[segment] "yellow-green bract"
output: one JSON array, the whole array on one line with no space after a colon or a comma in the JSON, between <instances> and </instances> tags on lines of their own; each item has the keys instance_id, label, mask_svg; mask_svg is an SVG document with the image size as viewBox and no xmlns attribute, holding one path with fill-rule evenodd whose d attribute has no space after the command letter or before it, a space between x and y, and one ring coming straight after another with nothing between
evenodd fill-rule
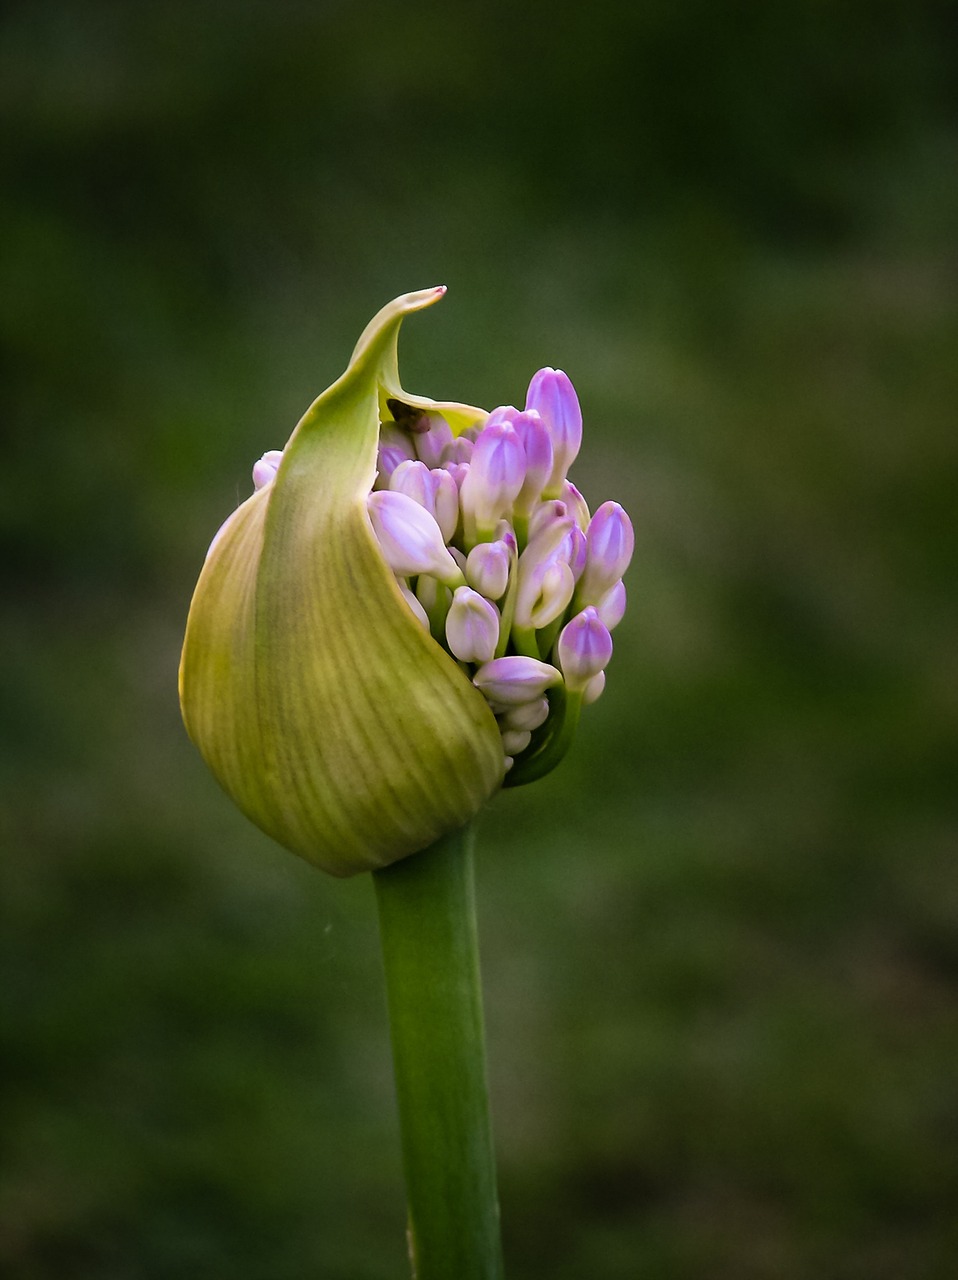
<instances>
[{"instance_id":1,"label":"yellow-green bract","mask_svg":"<svg viewBox=\"0 0 958 1280\"><path fill-rule=\"evenodd\" d=\"M449 655L424 631L403 600L370 526L365 503L375 478L378 436L387 398L443 415L456 434L487 417L482 409L410 395L400 385L395 344L403 317L440 299L442 287L404 295L385 307L366 328L343 375L312 404L288 441L275 479L244 502L225 523L203 567L190 610L180 669L180 698L186 729L220 783L249 818L282 845L336 876L377 868L420 850L468 821L501 784L505 767L501 739L489 705Z\"/></svg>"}]
</instances>

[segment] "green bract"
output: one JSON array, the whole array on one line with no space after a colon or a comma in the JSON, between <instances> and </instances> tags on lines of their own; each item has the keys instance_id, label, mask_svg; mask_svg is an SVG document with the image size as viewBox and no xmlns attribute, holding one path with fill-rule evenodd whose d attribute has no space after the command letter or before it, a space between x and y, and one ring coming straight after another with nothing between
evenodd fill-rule
<instances>
[{"instance_id":1,"label":"green bract","mask_svg":"<svg viewBox=\"0 0 958 1280\"><path fill-rule=\"evenodd\" d=\"M274 481L249 497L228 519L207 556L191 605L180 669L180 700L187 730L216 777L246 815L279 843L336 876L381 867L422 849L469 820L502 783L505 764L500 734L487 702L449 655L427 634L409 609L373 535L365 504L376 475L379 430L387 399L442 414L456 434L486 418L485 410L408 395L399 382L396 345L402 318L440 299L443 288L403 295L381 311L364 331L345 373L309 409L289 439Z\"/></svg>"}]
</instances>

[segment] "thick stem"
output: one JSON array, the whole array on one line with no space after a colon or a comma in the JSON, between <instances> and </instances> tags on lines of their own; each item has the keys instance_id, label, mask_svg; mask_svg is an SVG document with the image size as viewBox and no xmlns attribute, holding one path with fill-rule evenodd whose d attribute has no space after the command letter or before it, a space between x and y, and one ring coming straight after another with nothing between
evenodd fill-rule
<instances>
[{"instance_id":1,"label":"thick stem","mask_svg":"<svg viewBox=\"0 0 958 1280\"><path fill-rule=\"evenodd\" d=\"M374 873L387 992L409 1214L410 1253L415 1280L501 1280L502 1268L494 1158L489 1117L472 861L473 831L468 827L438 841L428 849Z\"/></svg>"}]
</instances>

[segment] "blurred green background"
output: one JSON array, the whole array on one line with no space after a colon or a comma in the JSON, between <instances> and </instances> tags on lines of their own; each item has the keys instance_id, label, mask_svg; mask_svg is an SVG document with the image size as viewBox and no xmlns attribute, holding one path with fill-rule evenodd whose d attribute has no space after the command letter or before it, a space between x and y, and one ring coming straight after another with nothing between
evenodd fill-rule
<instances>
[{"instance_id":1,"label":"blurred green background","mask_svg":"<svg viewBox=\"0 0 958 1280\"><path fill-rule=\"evenodd\" d=\"M608 692L586 718L572 757L544 783L499 797L481 822L480 917L508 1274L512 1280L893 1280L953 1276L958 1207L958 665L954 546L958 369L958 126L954 7L941 2L572 4L170 1L156 6L35 0L7 6L0 43L0 329L3 334L0 641L0 914L3 958L0 1273L18 1280L301 1280L384 1280L405 1275L403 1197L371 882L329 880L272 846L222 796L179 726L174 674L189 597L211 535L250 487L249 468L343 367L365 321L394 294L446 282L448 299L405 325L400 356L410 389L487 405L518 400L535 368L551 363L571 373L586 411L587 448L572 474L594 505L613 496L634 515L638 546Z\"/></svg>"}]
</instances>

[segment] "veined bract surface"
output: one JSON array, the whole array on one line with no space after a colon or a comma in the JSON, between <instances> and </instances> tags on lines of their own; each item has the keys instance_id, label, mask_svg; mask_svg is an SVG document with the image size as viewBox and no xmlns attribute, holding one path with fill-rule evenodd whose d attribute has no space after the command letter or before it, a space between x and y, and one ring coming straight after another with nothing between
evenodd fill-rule
<instances>
[{"instance_id":1,"label":"veined bract surface","mask_svg":"<svg viewBox=\"0 0 958 1280\"><path fill-rule=\"evenodd\" d=\"M396 343L403 317L442 298L443 287L404 295L383 309L364 330L346 372L307 411L284 450L275 476L233 512L213 542L193 597L180 666L180 696L185 726L215 776L246 816L282 845L333 874L343 876L384 866L420 850L469 821L503 782L504 762L501 736L489 704L448 653L425 632L405 602L373 532L366 505L377 471L377 447L387 399L443 416L455 435L487 418L484 410L408 394L399 382Z\"/></svg>"}]
</instances>

